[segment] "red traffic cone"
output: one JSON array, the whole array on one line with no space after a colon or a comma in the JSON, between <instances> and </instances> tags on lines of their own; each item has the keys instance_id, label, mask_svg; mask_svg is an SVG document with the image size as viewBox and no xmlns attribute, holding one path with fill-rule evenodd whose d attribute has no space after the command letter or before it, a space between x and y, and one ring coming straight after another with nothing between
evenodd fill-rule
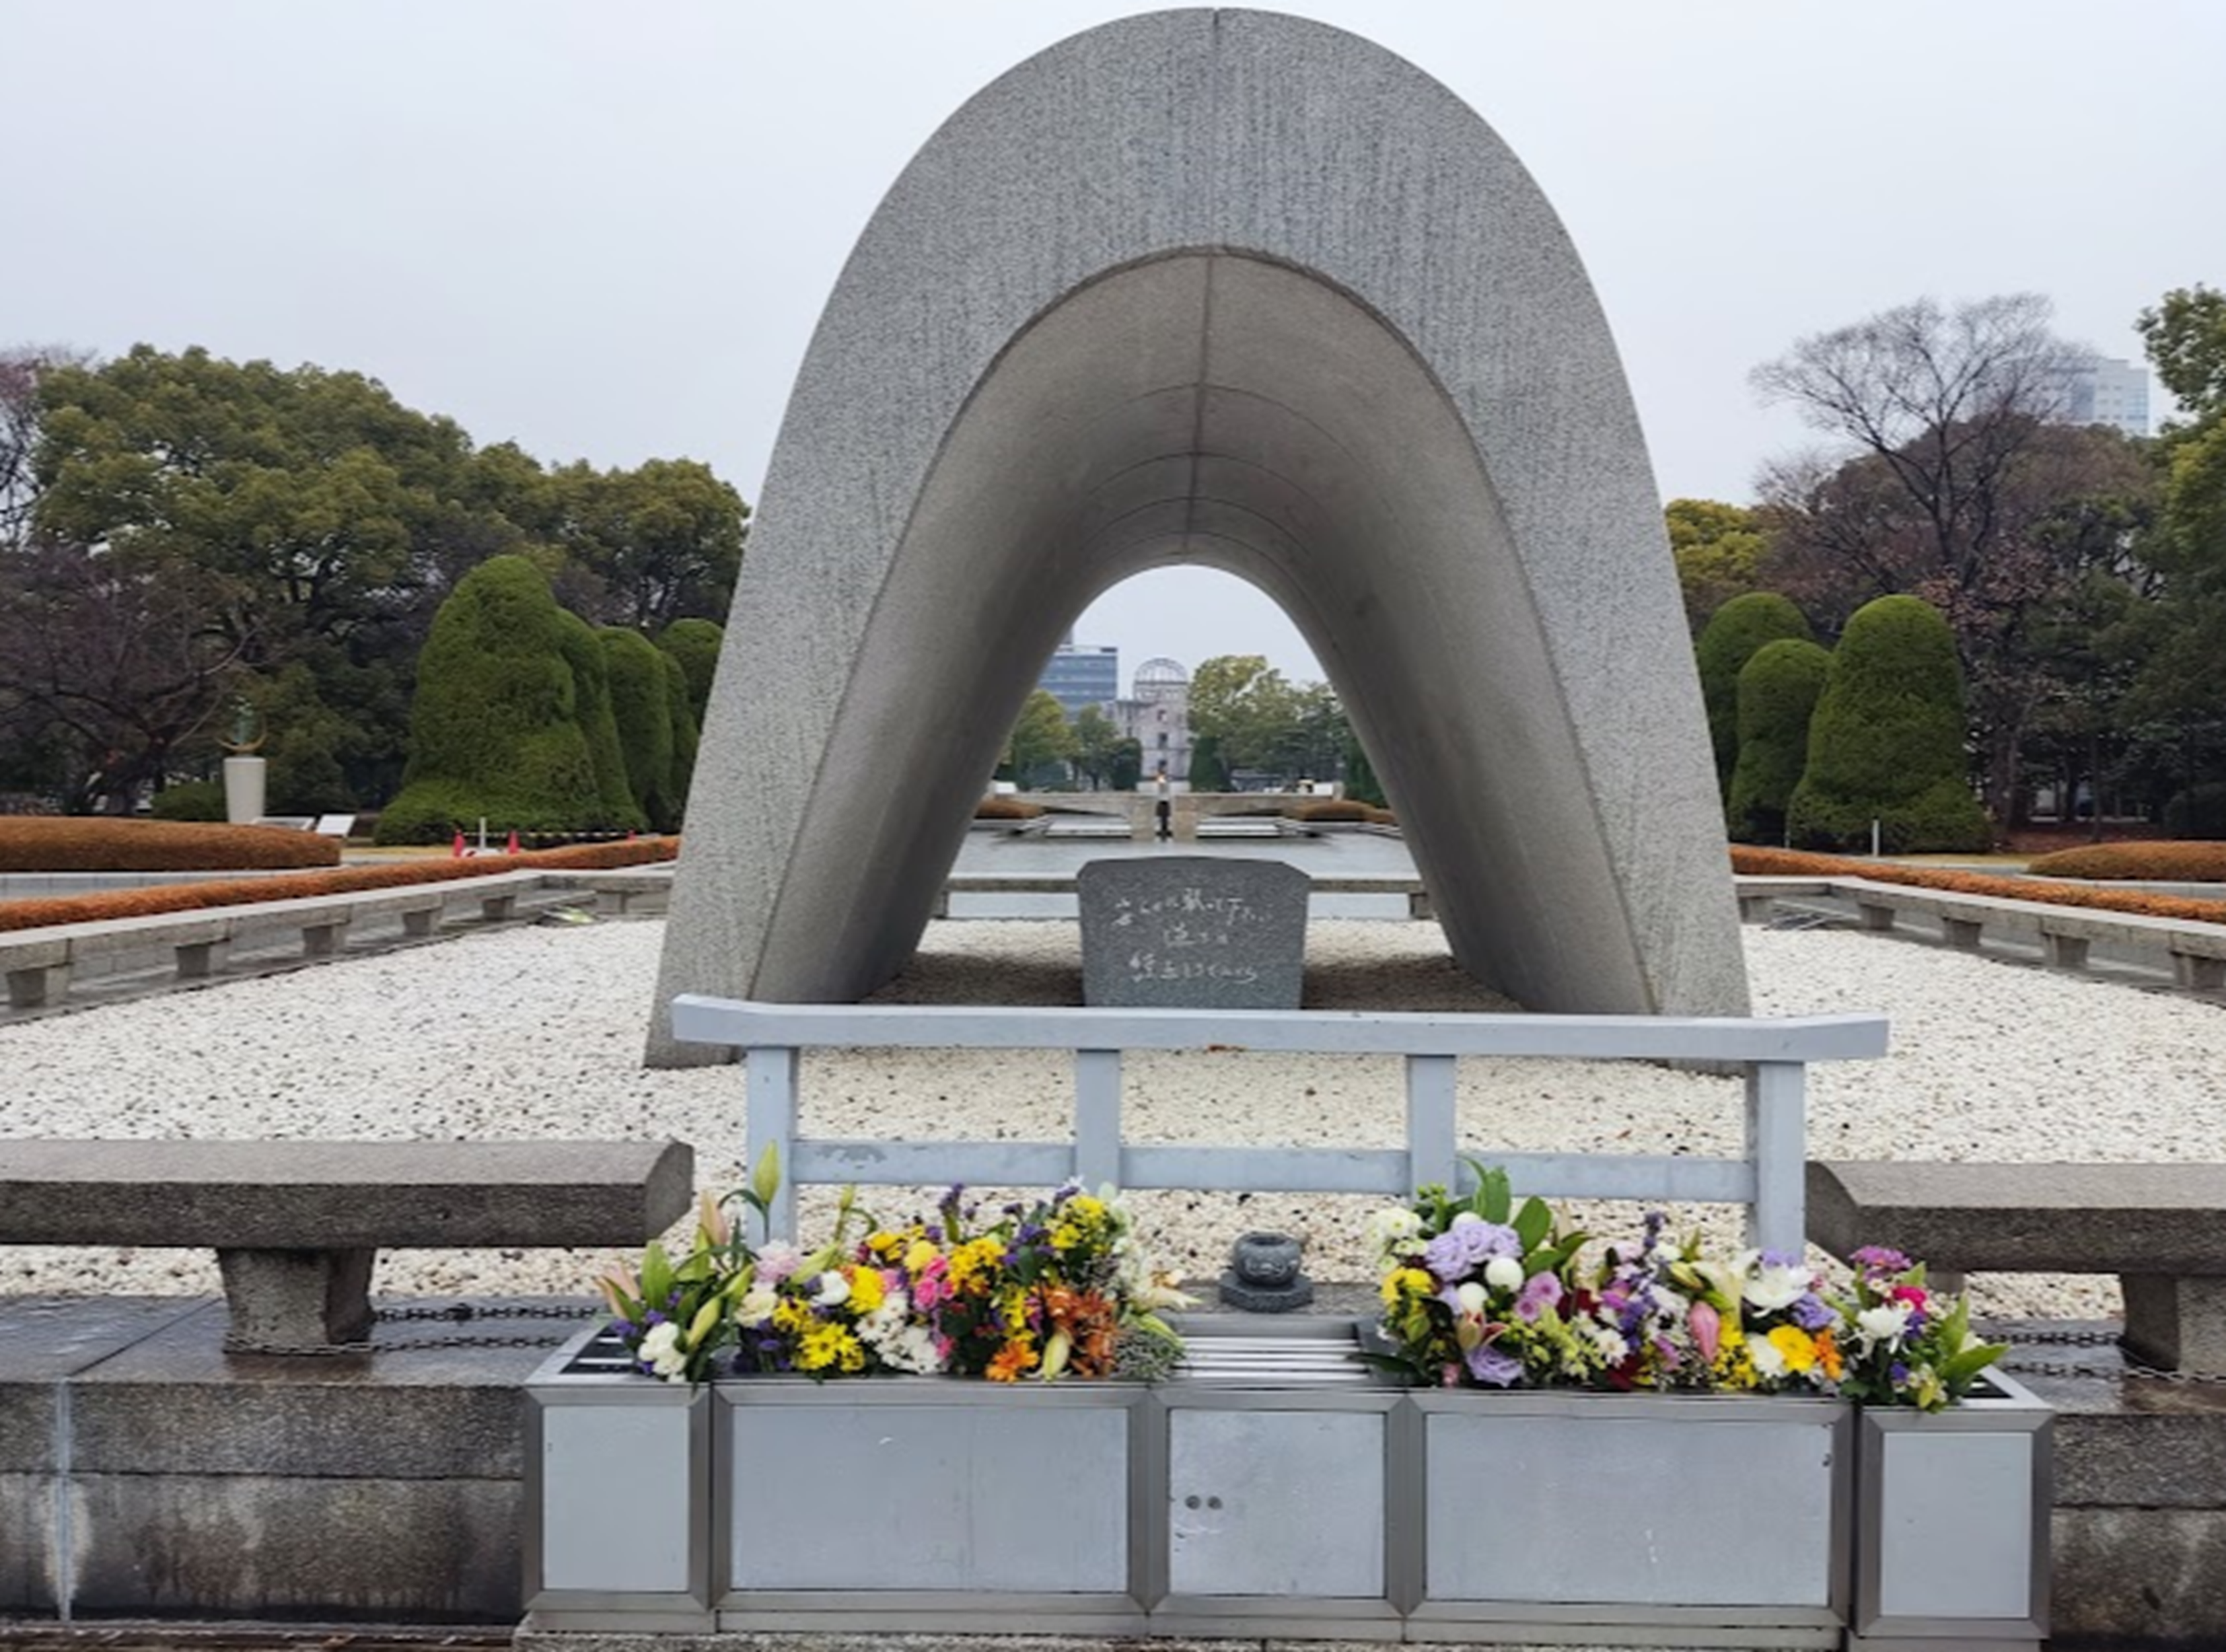
<instances>
[{"instance_id":1,"label":"red traffic cone","mask_svg":"<svg viewBox=\"0 0 2226 1652\"><path fill-rule=\"evenodd\" d=\"M452 844L451 853L452 858L464 858L467 853L465 833L460 829L455 833Z\"/></svg>"},{"instance_id":2,"label":"red traffic cone","mask_svg":"<svg viewBox=\"0 0 2226 1652\"><path fill-rule=\"evenodd\" d=\"M509 834L505 852L508 855L516 855L521 852L518 831L514 828Z\"/></svg>"},{"instance_id":3,"label":"red traffic cone","mask_svg":"<svg viewBox=\"0 0 2226 1652\"><path fill-rule=\"evenodd\" d=\"M627 833L626 842L632 842L637 841L638 834L635 829L630 829Z\"/></svg>"}]
</instances>

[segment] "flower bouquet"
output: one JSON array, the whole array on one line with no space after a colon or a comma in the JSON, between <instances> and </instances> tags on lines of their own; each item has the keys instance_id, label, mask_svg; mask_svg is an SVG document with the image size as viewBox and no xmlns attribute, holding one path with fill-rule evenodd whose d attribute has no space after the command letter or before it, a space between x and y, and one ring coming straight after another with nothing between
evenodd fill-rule
<instances>
[{"instance_id":1,"label":"flower bouquet","mask_svg":"<svg viewBox=\"0 0 2226 1652\"><path fill-rule=\"evenodd\" d=\"M1477 1185L1466 1198L1425 1186L1412 1204L1371 1216L1367 1230L1383 1274L1374 1363L1425 1386L1813 1394L1937 1410L1962 1397L2007 1348L1981 1342L1969 1331L1967 1305L1930 1293L1921 1268L1892 1251L1858 1251L1853 1291L1832 1295L1801 1257L1750 1249L1726 1261L1705 1256L1697 1240L1670 1243L1660 1212L1650 1213L1637 1243L1612 1244L1590 1268L1580 1262L1588 1236L1568 1229L1542 1199L1515 1204L1505 1172L1472 1165Z\"/></svg>"}]
</instances>

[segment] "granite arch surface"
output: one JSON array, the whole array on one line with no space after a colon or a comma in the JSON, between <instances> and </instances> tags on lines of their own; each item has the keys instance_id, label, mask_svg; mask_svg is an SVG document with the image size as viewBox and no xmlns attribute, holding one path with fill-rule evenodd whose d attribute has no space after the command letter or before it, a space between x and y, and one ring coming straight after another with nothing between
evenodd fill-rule
<instances>
[{"instance_id":1,"label":"granite arch surface","mask_svg":"<svg viewBox=\"0 0 2226 1652\"><path fill-rule=\"evenodd\" d=\"M671 1040L665 1006L684 991L792 1001L850 1001L887 980L913 950L1011 721L1059 634L1102 590L1168 562L1209 563L1255 582L1290 613L1340 694L1391 795L1457 960L1472 974L1540 1011L1744 1013L1746 984L1701 705L1652 474L1611 335L1574 249L1541 190L1480 118L1415 66L1345 31L1272 13L1185 10L1132 17L1076 35L1017 67L968 102L922 149L873 216L836 287L801 368L769 468L705 723L648 1043L653 1064L717 1058Z\"/></svg>"}]
</instances>

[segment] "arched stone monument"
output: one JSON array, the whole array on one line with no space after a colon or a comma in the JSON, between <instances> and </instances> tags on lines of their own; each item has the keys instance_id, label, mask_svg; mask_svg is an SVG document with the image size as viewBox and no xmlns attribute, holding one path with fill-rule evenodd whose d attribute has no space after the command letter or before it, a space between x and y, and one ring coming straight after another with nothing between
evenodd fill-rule
<instances>
[{"instance_id":1,"label":"arched stone monument","mask_svg":"<svg viewBox=\"0 0 2226 1652\"><path fill-rule=\"evenodd\" d=\"M1011 722L1056 640L1093 597L1130 575L1173 562L1207 563L1253 581L1290 613L1342 697L1390 793L1458 961L1473 975L1539 1011L1744 1013L1746 989L1709 747L1656 487L1612 338L1574 251L1542 194L1498 137L1449 91L1400 58L1340 29L1275 14L1196 9L1135 16L1080 34L1021 64L963 106L913 159L867 226L830 298L794 387L756 516L696 770L648 1052L661 1064L717 1058L670 1039L665 1006L681 991L797 1001L851 1001L887 978L913 950Z\"/></svg>"}]
</instances>

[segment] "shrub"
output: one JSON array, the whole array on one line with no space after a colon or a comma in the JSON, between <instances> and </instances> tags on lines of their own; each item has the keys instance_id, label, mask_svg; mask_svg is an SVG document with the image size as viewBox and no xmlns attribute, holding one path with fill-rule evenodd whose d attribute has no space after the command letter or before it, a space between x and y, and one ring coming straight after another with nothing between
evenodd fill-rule
<instances>
[{"instance_id":1,"label":"shrub","mask_svg":"<svg viewBox=\"0 0 2226 1652\"><path fill-rule=\"evenodd\" d=\"M678 854L677 838L651 838L630 842L576 846L527 855L355 867L255 880L226 880L110 892L83 896L0 902L0 931L40 928L56 924L144 916L489 876L521 869L611 869L671 860ZM309 836L276 829L231 828L235 831L263 830L291 839Z\"/></svg>"},{"instance_id":2,"label":"shrub","mask_svg":"<svg viewBox=\"0 0 2226 1652\"><path fill-rule=\"evenodd\" d=\"M666 658L639 632L626 627L605 626L597 633L609 674L610 698L633 798L646 819L662 829L677 817L681 801L674 795L672 715L667 702Z\"/></svg>"},{"instance_id":3,"label":"shrub","mask_svg":"<svg viewBox=\"0 0 2226 1652\"><path fill-rule=\"evenodd\" d=\"M2090 845L2046 855L2032 861L2027 870L2035 874L2078 879L2199 882L2226 882L2226 843L2214 841L2149 841L2134 842Z\"/></svg>"},{"instance_id":4,"label":"shrub","mask_svg":"<svg viewBox=\"0 0 2226 1652\"><path fill-rule=\"evenodd\" d=\"M687 677L678 660L660 651L657 657L665 677L665 699L670 721L672 747L670 790L671 806L669 818L652 823L665 830L677 829L684 813L692 785L692 776L700 742L698 716L693 707Z\"/></svg>"},{"instance_id":5,"label":"shrub","mask_svg":"<svg viewBox=\"0 0 2226 1652\"><path fill-rule=\"evenodd\" d=\"M150 810L155 819L163 821L226 823L229 811L223 782L215 780L195 780L170 784L155 795Z\"/></svg>"},{"instance_id":6,"label":"shrub","mask_svg":"<svg viewBox=\"0 0 2226 1652\"><path fill-rule=\"evenodd\" d=\"M983 797L976 806L974 818L989 820L1023 820L1039 817L1046 812L1043 806L1003 796L991 795Z\"/></svg>"},{"instance_id":7,"label":"shrub","mask_svg":"<svg viewBox=\"0 0 2226 1652\"><path fill-rule=\"evenodd\" d=\"M1371 811L1369 805L1349 797L1320 801L1295 806L1288 811L1289 817L1304 823L1360 823L1367 821Z\"/></svg>"},{"instance_id":8,"label":"shrub","mask_svg":"<svg viewBox=\"0 0 2226 1652\"><path fill-rule=\"evenodd\" d=\"M2185 840L2226 840L2226 784L2204 782L2174 795L2166 805L2161 823L2168 837Z\"/></svg>"},{"instance_id":9,"label":"shrub","mask_svg":"<svg viewBox=\"0 0 2226 1652\"><path fill-rule=\"evenodd\" d=\"M699 729L704 715L724 638L721 626L707 619L691 618L672 621L656 639L656 645L679 665L685 679L687 701L692 719Z\"/></svg>"},{"instance_id":10,"label":"shrub","mask_svg":"<svg viewBox=\"0 0 2226 1652\"><path fill-rule=\"evenodd\" d=\"M338 866L340 856L338 843L310 833L275 827L216 825L97 816L0 816L0 872L142 872L283 869Z\"/></svg>"},{"instance_id":11,"label":"shrub","mask_svg":"<svg viewBox=\"0 0 2226 1652\"><path fill-rule=\"evenodd\" d=\"M1787 807L1805 769L1809 724L1830 667L1831 653L1810 641L1790 638L1766 643L1752 655L1737 677L1738 759L1732 778L1727 813L1731 836L1744 841L1777 844L1784 840Z\"/></svg>"},{"instance_id":12,"label":"shrub","mask_svg":"<svg viewBox=\"0 0 2226 1652\"><path fill-rule=\"evenodd\" d=\"M1771 592L1752 592L1732 599L1717 610L1695 641L1695 656L1721 797L1727 797L1739 754L1738 679L1747 662L1765 644L1781 639L1813 640L1809 626L1797 607L1785 597Z\"/></svg>"},{"instance_id":13,"label":"shrub","mask_svg":"<svg viewBox=\"0 0 2226 1652\"><path fill-rule=\"evenodd\" d=\"M635 796L611 688L609 660L596 628L567 610L560 615L565 658L571 670L575 689L575 712L594 772L601 824L639 829L649 822Z\"/></svg>"},{"instance_id":14,"label":"shrub","mask_svg":"<svg viewBox=\"0 0 2226 1652\"><path fill-rule=\"evenodd\" d=\"M1396 827L1398 823L1396 814L1390 808L1371 808L1365 817L1369 823Z\"/></svg>"},{"instance_id":15,"label":"shrub","mask_svg":"<svg viewBox=\"0 0 2226 1652\"><path fill-rule=\"evenodd\" d=\"M2089 887L2080 885L1965 873L1799 851L1734 845L1729 850L1735 874L1770 876L1858 877L1873 881L1938 889L1995 898L2209 923L2220 921L2219 902Z\"/></svg>"},{"instance_id":16,"label":"shrub","mask_svg":"<svg viewBox=\"0 0 2226 1652\"><path fill-rule=\"evenodd\" d=\"M1966 780L1964 694L1952 636L1941 613L1918 598L1897 594L1874 600L1854 614L1838 645L1811 721L1806 766L1788 808L1789 836L1798 848L1841 848L1868 844L1875 819L1884 848L1895 853L1985 849L1992 841L1989 822Z\"/></svg>"},{"instance_id":17,"label":"shrub","mask_svg":"<svg viewBox=\"0 0 2226 1652\"><path fill-rule=\"evenodd\" d=\"M438 611L419 658L417 687L411 710L411 750L404 790L381 813L378 842L439 842L459 826L483 817L506 829L577 830L639 823L616 817L599 790L596 766L582 727L576 668L593 680L577 632L568 626L541 570L522 556L493 556L463 577Z\"/></svg>"}]
</instances>

